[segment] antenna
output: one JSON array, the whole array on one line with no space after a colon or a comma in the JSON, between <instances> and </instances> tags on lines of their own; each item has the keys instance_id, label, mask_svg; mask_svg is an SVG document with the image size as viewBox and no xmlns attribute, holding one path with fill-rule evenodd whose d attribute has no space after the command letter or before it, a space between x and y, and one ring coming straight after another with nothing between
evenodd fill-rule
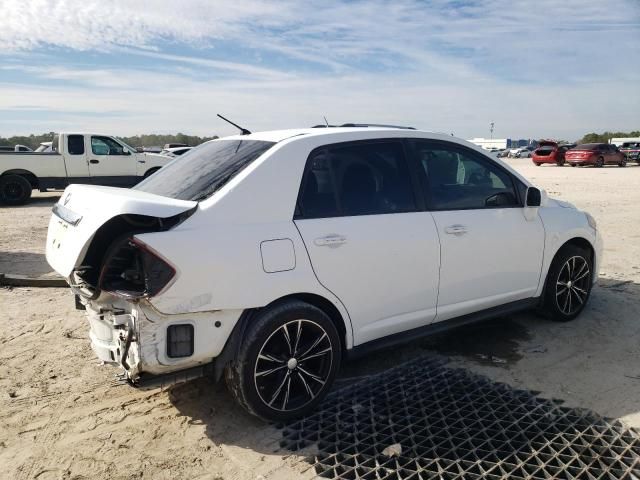
<instances>
[{"instance_id":1,"label":"antenna","mask_svg":"<svg viewBox=\"0 0 640 480\"><path fill-rule=\"evenodd\" d=\"M237 128L241 131L241 135L248 135L252 133L249 130L245 129L221 115L217 114L218 117Z\"/></svg>"},{"instance_id":2,"label":"antenna","mask_svg":"<svg viewBox=\"0 0 640 480\"><path fill-rule=\"evenodd\" d=\"M323 116L326 126L327 127L329 127L329 124L326 117L327 116Z\"/></svg>"}]
</instances>

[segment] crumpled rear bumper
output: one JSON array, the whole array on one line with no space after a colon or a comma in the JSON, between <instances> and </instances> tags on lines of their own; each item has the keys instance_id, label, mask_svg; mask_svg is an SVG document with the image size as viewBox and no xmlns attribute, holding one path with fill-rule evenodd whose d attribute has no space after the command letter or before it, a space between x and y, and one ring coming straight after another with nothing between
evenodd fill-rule
<instances>
[{"instance_id":1,"label":"crumpled rear bumper","mask_svg":"<svg viewBox=\"0 0 640 480\"><path fill-rule=\"evenodd\" d=\"M120 366L126 371L129 378L133 378L138 371L139 359L136 341L136 316L134 312L129 313L118 309L108 310L95 308L90 302L84 305L90 326L89 335L93 351L100 360L106 363Z\"/></svg>"}]
</instances>

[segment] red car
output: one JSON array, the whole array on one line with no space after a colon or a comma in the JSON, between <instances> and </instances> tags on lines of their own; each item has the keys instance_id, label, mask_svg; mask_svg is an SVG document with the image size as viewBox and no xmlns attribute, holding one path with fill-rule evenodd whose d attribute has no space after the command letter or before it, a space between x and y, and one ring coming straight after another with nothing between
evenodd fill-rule
<instances>
[{"instance_id":1,"label":"red car","mask_svg":"<svg viewBox=\"0 0 640 480\"><path fill-rule=\"evenodd\" d=\"M570 148L575 147L575 144L568 145L564 144L560 145L556 142L552 141L540 141L537 149L532 153L532 160L535 165L539 166L544 163L554 163L559 166L565 165L565 154Z\"/></svg>"},{"instance_id":2,"label":"red car","mask_svg":"<svg viewBox=\"0 0 640 480\"><path fill-rule=\"evenodd\" d=\"M589 144L581 144L565 153L565 160L573 167L577 165L592 165L596 167L601 167L607 164L615 164L621 167L625 167L627 162L625 155L618 150L617 146L605 143L593 143Z\"/></svg>"}]
</instances>

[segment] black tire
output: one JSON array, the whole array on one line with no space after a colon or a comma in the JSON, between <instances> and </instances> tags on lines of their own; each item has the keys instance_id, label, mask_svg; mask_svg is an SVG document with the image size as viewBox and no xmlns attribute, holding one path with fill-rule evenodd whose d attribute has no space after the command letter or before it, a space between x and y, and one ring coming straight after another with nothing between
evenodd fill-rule
<instances>
[{"instance_id":1,"label":"black tire","mask_svg":"<svg viewBox=\"0 0 640 480\"><path fill-rule=\"evenodd\" d=\"M268 421L286 421L307 414L322 400L330 388L340 365L342 350L341 342L336 327L328 315L318 308L301 301L289 301L266 309L253 318L236 357L225 369L225 380L230 391L239 403L250 413Z\"/></svg>"},{"instance_id":2,"label":"black tire","mask_svg":"<svg viewBox=\"0 0 640 480\"><path fill-rule=\"evenodd\" d=\"M565 159L561 159L556 162L556 165L561 167L562 166L565 164Z\"/></svg>"},{"instance_id":3,"label":"black tire","mask_svg":"<svg viewBox=\"0 0 640 480\"><path fill-rule=\"evenodd\" d=\"M546 281L542 309L543 313L554 321L564 322L572 320L580 314L589 299L591 291L593 274L593 262L589 253L582 249L573 245L566 245L559 250L554 259L549 270Z\"/></svg>"},{"instance_id":4,"label":"black tire","mask_svg":"<svg viewBox=\"0 0 640 480\"><path fill-rule=\"evenodd\" d=\"M618 166L621 167L626 167L627 165L627 161L626 157L624 158L619 162Z\"/></svg>"},{"instance_id":5,"label":"black tire","mask_svg":"<svg viewBox=\"0 0 640 480\"><path fill-rule=\"evenodd\" d=\"M32 187L29 181L22 176L13 174L0 176L0 202L9 205L22 205L31 197L32 191Z\"/></svg>"},{"instance_id":6,"label":"black tire","mask_svg":"<svg viewBox=\"0 0 640 480\"><path fill-rule=\"evenodd\" d=\"M576 164L574 163L570 163L571 168L572 167L576 167Z\"/></svg>"},{"instance_id":7,"label":"black tire","mask_svg":"<svg viewBox=\"0 0 640 480\"><path fill-rule=\"evenodd\" d=\"M534 162L535 164L535 166L539 167L541 164L542 163Z\"/></svg>"},{"instance_id":8,"label":"black tire","mask_svg":"<svg viewBox=\"0 0 640 480\"><path fill-rule=\"evenodd\" d=\"M602 168L604 165L604 159L603 157L599 157L596 161L595 165L593 165L597 168Z\"/></svg>"}]
</instances>

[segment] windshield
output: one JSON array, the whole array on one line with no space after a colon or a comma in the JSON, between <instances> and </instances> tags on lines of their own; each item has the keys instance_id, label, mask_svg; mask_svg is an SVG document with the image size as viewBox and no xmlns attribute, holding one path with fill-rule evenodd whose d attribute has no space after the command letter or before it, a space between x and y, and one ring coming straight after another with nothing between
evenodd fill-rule
<instances>
[{"instance_id":1,"label":"windshield","mask_svg":"<svg viewBox=\"0 0 640 480\"><path fill-rule=\"evenodd\" d=\"M216 140L202 145L189 151L178 157L160 170L137 185L134 189L177 199L199 201L207 198L221 188L238 173L273 146L274 142L250 140Z\"/></svg>"}]
</instances>

